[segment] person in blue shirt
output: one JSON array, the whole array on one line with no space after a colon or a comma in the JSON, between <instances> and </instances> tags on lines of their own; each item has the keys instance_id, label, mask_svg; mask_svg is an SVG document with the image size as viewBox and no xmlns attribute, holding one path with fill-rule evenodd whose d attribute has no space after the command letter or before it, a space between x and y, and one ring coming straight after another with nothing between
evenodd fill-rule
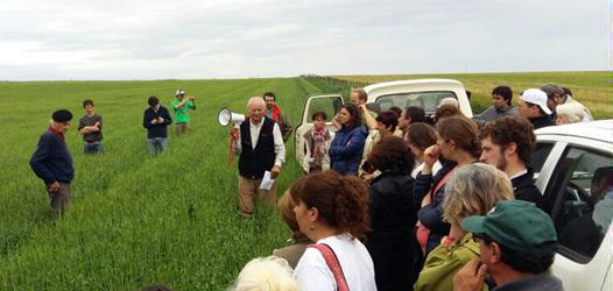
<instances>
[{"instance_id":1,"label":"person in blue shirt","mask_svg":"<svg viewBox=\"0 0 613 291\"><path fill-rule=\"evenodd\" d=\"M29 162L31 168L36 175L44 181L51 203L52 210L51 215L53 219L57 219L61 215L67 210L70 200L70 184L74 176L74 170L71 156L65 141L65 135L71 125L71 121L73 116L71 112L65 109L60 109L53 113L49 128L41 135L36 149Z\"/></svg>"}]
</instances>

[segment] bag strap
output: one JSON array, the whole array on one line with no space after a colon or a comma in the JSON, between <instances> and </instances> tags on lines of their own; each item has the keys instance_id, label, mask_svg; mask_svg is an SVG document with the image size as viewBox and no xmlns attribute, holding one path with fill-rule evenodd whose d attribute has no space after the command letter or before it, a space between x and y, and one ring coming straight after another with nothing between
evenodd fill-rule
<instances>
[{"instance_id":1,"label":"bag strap","mask_svg":"<svg viewBox=\"0 0 613 291\"><path fill-rule=\"evenodd\" d=\"M337 291L350 291L346 281L344 274L337 257L331 247L323 243L319 244L312 244L307 247L316 248L323 256L327 265L333 274L334 277L337 284Z\"/></svg>"},{"instance_id":2,"label":"bag strap","mask_svg":"<svg viewBox=\"0 0 613 291\"><path fill-rule=\"evenodd\" d=\"M439 190L443 187L450 178L455 168L453 169L452 169L447 173L445 175L437 184L432 192L433 198L437 195Z\"/></svg>"}]
</instances>

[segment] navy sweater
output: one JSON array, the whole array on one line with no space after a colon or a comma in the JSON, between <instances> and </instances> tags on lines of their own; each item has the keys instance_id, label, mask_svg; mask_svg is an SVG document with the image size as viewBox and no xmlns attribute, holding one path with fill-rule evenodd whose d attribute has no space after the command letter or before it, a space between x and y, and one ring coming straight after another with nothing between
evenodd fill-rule
<instances>
[{"instance_id":1,"label":"navy sweater","mask_svg":"<svg viewBox=\"0 0 613 291\"><path fill-rule=\"evenodd\" d=\"M48 185L53 183L56 181L69 184L74 176L74 169L72 163L72 158L64 141L50 130L49 130L42 134L39 140L37 148L30 160L30 165L35 174L40 178Z\"/></svg>"},{"instance_id":2,"label":"navy sweater","mask_svg":"<svg viewBox=\"0 0 613 291\"><path fill-rule=\"evenodd\" d=\"M152 138L160 137L165 138L167 137L167 126L171 124L172 120L168 110L164 106L160 106L157 112L150 107L145 110L144 115L143 122L143 126L148 130L147 137ZM159 117L162 117L165 121L161 124L150 124L154 119Z\"/></svg>"}]
</instances>

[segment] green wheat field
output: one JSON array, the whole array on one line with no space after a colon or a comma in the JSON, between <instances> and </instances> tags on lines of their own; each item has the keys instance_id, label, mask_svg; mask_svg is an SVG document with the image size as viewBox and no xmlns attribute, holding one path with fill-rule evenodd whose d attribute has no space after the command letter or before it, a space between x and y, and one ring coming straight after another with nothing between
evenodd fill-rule
<instances>
[{"instance_id":1,"label":"green wheat field","mask_svg":"<svg viewBox=\"0 0 613 291\"><path fill-rule=\"evenodd\" d=\"M253 257L270 255L273 249L285 246L289 233L276 212L257 207L254 219L242 219L237 214L237 167L227 165L228 128L217 125L217 113L222 106L244 114L247 98L272 90L278 95L278 104L288 114L293 125L298 125L306 96L321 93L344 92L356 84L421 77L445 77L461 80L473 94L474 109L489 107L489 94L494 86L505 84L517 91L551 82L570 87L579 101L588 106L598 119L613 118L611 72L565 72L560 73L476 74L404 76L336 76L325 82L303 77L268 79L208 80L37 82L0 82L0 268L0 290L138 290L150 284L165 284L176 290L223 290L230 285L244 264ZM66 139L73 157L76 174L72 184L72 204L67 214L54 224L49 217L49 201L42 182L30 171L28 161L36 146L40 134L47 128L51 112L59 108L67 108L76 115ZM146 132L141 123L149 95L156 95L167 108L177 88L183 88L188 95L195 95L198 109L191 113L192 133L178 138L170 127L170 149L157 157L150 157L145 140ZM84 114L80 103L87 98L95 100L96 112L104 117L104 155L86 157L82 152L82 141L76 130L78 118ZM294 139L287 142L287 160L278 183L279 195L303 174L294 157Z\"/></svg>"}]
</instances>

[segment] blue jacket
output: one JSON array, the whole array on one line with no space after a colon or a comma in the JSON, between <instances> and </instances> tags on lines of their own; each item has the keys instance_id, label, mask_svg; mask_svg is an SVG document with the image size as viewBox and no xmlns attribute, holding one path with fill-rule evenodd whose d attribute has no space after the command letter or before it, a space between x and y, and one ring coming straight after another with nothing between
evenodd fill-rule
<instances>
[{"instance_id":1,"label":"blue jacket","mask_svg":"<svg viewBox=\"0 0 613 291\"><path fill-rule=\"evenodd\" d=\"M341 174L346 174L357 175L363 152L367 131L365 127L361 126L352 129L342 128L337 132L331 144L330 150L329 152L331 164L331 168Z\"/></svg>"},{"instance_id":2,"label":"blue jacket","mask_svg":"<svg viewBox=\"0 0 613 291\"><path fill-rule=\"evenodd\" d=\"M64 141L49 130L42 134L39 140L38 146L29 163L35 174L45 182L45 184L50 185L56 181L68 184L71 182L74 176L74 171L72 163L72 158Z\"/></svg>"}]
</instances>

